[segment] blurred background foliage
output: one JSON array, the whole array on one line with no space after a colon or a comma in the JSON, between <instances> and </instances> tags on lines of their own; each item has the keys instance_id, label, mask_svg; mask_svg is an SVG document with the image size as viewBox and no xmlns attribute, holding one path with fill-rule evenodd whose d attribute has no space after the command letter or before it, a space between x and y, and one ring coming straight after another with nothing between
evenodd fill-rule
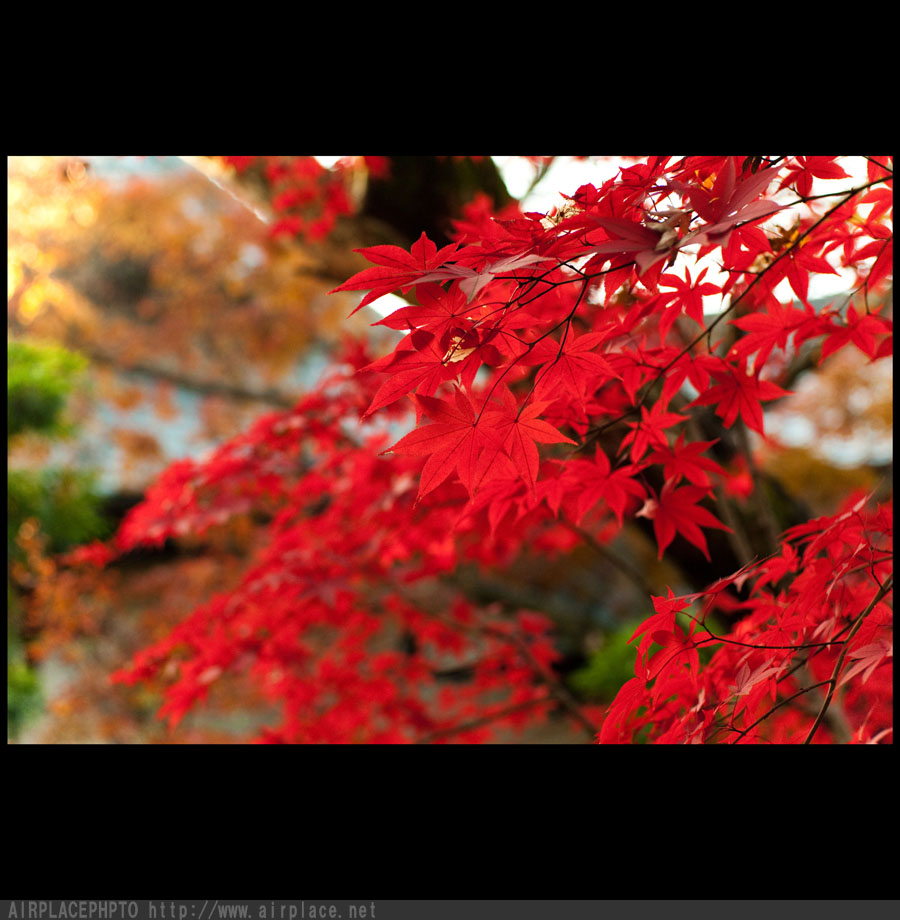
<instances>
[{"instance_id":1,"label":"blurred background foliage","mask_svg":"<svg viewBox=\"0 0 900 920\"><path fill-rule=\"evenodd\" d=\"M8 734L15 738L40 707L40 684L28 648L31 627L23 615L21 598L31 590L36 579L47 573L39 564L31 567L28 546L37 542L49 553L58 553L89 540L106 536L110 529L100 510L101 498L91 471L58 468L35 469L8 469ZM69 394L78 386L88 362L83 357L56 346L9 341L8 346L8 445L27 432L43 438L59 438L73 435L73 427L63 414Z\"/></svg>"},{"instance_id":2,"label":"blurred background foliage","mask_svg":"<svg viewBox=\"0 0 900 920\"><path fill-rule=\"evenodd\" d=\"M162 470L180 456L196 457L242 430L263 413L291 406L328 366L347 331L368 337L375 355L390 350L393 331L369 325L379 318L368 308L347 319L360 297L327 292L369 263L353 249L385 242L407 247L424 227L442 244L465 208L517 210L491 157L345 158L340 170L311 165L309 157L56 157L8 158L9 737L29 741L153 742L174 740L155 718L159 688L109 686L108 675L212 595L232 585L264 537L267 518L259 509L214 530L201 541L189 536L154 553L133 554L103 572L62 567L54 555L109 532ZM634 672L634 646L626 644L640 620L651 612L646 589L692 590L682 571L657 558L654 543L638 528L628 527L609 548L583 546L561 565L530 557L503 573L459 573L472 598L544 610L560 625L564 678L582 699L603 706ZM850 488L887 489L891 484L892 363L873 365L855 348L847 348L815 372L799 371L792 385L795 395L767 407L767 442L752 438L758 467L817 514L830 513ZM217 685L203 715L189 714L174 741L239 741L268 710L249 687ZM306 211L305 182L326 184L336 205L329 220ZM539 179L553 158L529 158ZM756 509L735 493L736 508L752 518ZM561 728L561 735L524 740L581 741Z\"/></svg>"}]
</instances>

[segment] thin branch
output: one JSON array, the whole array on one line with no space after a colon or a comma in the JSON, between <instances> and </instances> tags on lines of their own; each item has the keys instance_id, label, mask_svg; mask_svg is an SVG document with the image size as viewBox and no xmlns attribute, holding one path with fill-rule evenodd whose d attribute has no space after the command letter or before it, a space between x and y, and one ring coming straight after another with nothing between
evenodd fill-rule
<instances>
[{"instance_id":1,"label":"thin branch","mask_svg":"<svg viewBox=\"0 0 900 920\"><path fill-rule=\"evenodd\" d=\"M804 743L809 744L824 718L836 690L837 680L849 650L849 641L858 630L865 619L872 611L878 603L892 589L892 576L890 576L867 607L857 618L845 641L845 646L835 665L831 678L826 682L831 685L817 717Z\"/></svg>"},{"instance_id":2,"label":"thin branch","mask_svg":"<svg viewBox=\"0 0 900 920\"><path fill-rule=\"evenodd\" d=\"M833 213L841 208L854 197L884 179L871 182L852 190L847 191L842 199L825 213L779 253L777 257L763 269L743 291L700 333L692 340L667 364L659 371L653 380L644 385L645 389L640 401L619 417L587 432L583 444L579 449L583 448L607 428L637 413L646 403L653 388L675 364L705 338L709 336L714 328L728 316L759 283L774 266L800 246L803 240L807 237Z\"/></svg>"},{"instance_id":3,"label":"thin branch","mask_svg":"<svg viewBox=\"0 0 900 920\"><path fill-rule=\"evenodd\" d=\"M890 168L868 156L864 156L864 159L873 164L884 170L892 176L894 172Z\"/></svg>"},{"instance_id":4,"label":"thin branch","mask_svg":"<svg viewBox=\"0 0 900 920\"><path fill-rule=\"evenodd\" d=\"M741 730L731 726L732 730L738 732L741 737L745 736L751 730L774 713L776 710L789 703L798 697L828 683L828 681L822 681L822 682L805 687L779 702L745 729ZM731 743L737 743L738 739Z\"/></svg>"}]
</instances>

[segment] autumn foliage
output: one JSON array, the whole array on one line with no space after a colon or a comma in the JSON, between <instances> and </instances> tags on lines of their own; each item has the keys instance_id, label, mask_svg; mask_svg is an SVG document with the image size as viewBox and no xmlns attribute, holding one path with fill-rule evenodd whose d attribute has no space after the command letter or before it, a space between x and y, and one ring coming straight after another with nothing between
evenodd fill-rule
<instances>
[{"instance_id":1,"label":"autumn foliage","mask_svg":"<svg viewBox=\"0 0 900 920\"><path fill-rule=\"evenodd\" d=\"M493 218L481 205L460 218L454 241L440 247L423 233L409 248L379 244L361 250L370 264L336 289L362 293L359 310L394 292L408 303L377 322L400 335L395 347L379 355L349 337L338 367L290 410L266 415L203 461L181 460L159 477L110 542L77 550L68 563L103 566L138 548L204 534L250 512L266 517L265 539L236 585L211 597L113 676L118 683L165 682L161 714L173 727L217 685L240 679L281 713L256 739L279 743L481 741L561 713L599 743L732 743L887 742L892 740L892 509L890 496L852 493L834 514L804 519L774 510L753 455L753 439L765 439L765 407L790 393L792 360L811 354L816 367L843 349L857 349L870 362L891 361L892 165L888 157L868 157L866 178L852 184L838 157L647 157L605 181L572 190L555 211ZM609 705L588 705L574 696L560 673L554 621L544 613L485 600L464 589L457 575L462 567L500 571L524 552L560 560L586 544L602 555L626 527L644 527L660 559L673 559L686 573L674 590L648 591L634 636L635 672ZM352 207L337 185L309 164L290 167L275 158L223 158L238 170L263 169L278 184L279 231L323 233ZM810 279L839 272L848 278L848 294L819 309L810 300ZM697 585L697 573L724 558L734 565Z\"/></svg>"}]
</instances>

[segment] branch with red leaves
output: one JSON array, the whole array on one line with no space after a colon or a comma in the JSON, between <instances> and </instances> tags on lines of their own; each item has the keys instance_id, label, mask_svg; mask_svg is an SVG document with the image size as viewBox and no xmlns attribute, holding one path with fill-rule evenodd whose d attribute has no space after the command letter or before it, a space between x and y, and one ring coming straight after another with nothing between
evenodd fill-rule
<instances>
[{"instance_id":1,"label":"branch with red leaves","mask_svg":"<svg viewBox=\"0 0 900 920\"><path fill-rule=\"evenodd\" d=\"M890 358L893 328L886 309L869 303L887 291L892 271L892 174L887 158L868 157L866 182L844 191L813 194L815 184L847 177L836 157L722 157L651 157L576 190L554 211L493 218L479 208L469 212L451 244L440 248L423 233L410 249L381 244L360 251L373 263L336 289L363 292L358 310L396 291L409 303L377 322L401 334L392 352L375 357L360 346L347 353L352 373L336 373L289 411L270 416L204 461L171 468L127 520L109 553L201 531L264 501L273 513L269 544L251 563L239 588L207 604L117 676L127 682L171 675L164 712L175 722L206 696L211 682L246 673L284 707L283 719L262 740L298 742L488 740L493 730L535 723L560 705L584 732L604 743L794 743L842 740L838 722L846 720L852 741L882 740L892 724L891 504L853 494L835 514L803 522L779 520L762 495L746 428L765 438L765 404L789 395L773 357L816 342L819 364L843 348L856 348L873 362ZM561 561L582 542L606 552L618 533L643 521L660 559L674 560L688 552L712 565L721 533L731 533L738 560L692 594L652 596L654 613L636 630L635 676L622 687L598 725L555 671L554 623L538 610L498 610L468 598L451 577L463 564L502 569L526 551ZM847 272L866 302L816 310L808 300L812 277ZM739 484L755 500L758 536L741 526L732 501ZM726 436L738 446L735 464L714 460L712 450ZM442 685L441 676L463 670L467 682ZM713 254L722 266L716 278L701 261ZM815 202L834 195L839 201L818 214ZM718 436L701 436L698 421L717 426ZM706 626L713 609L727 626ZM804 703L818 706L812 725Z\"/></svg>"}]
</instances>

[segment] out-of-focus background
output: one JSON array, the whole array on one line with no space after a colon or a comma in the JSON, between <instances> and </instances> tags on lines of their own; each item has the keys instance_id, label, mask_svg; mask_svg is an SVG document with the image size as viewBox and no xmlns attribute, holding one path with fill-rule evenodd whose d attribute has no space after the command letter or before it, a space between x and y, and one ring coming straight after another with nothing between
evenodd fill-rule
<instances>
[{"instance_id":1,"label":"out-of-focus background","mask_svg":"<svg viewBox=\"0 0 900 920\"><path fill-rule=\"evenodd\" d=\"M86 585L58 566L55 555L110 533L157 475L177 458L201 456L266 412L287 408L327 370L346 332L374 337L376 355L388 348L394 332L370 325L380 317L371 307L348 318L360 296L327 293L368 263L352 249L384 242L408 247L424 229L440 246L451 238L455 222L485 212L546 211L586 180L598 185L619 167L613 158L429 158L77 157L8 157L8 738L20 742L146 742L171 740L154 715L160 699L151 688L110 687L109 674L234 578L259 538L259 526L250 515L216 531L209 540L136 555ZM765 422L773 444L756 444L767 470L817 513L827 513L851 486L875 490L892 479L892 365L851 348L834 355L823 372L796 374L794 396L773 404ZM529 602L537 596L589 654L568 677L571 688L586 699L603 703L633 674L633 652L624 642L647 611L625 576L575 559L567 572L512 571L502 589ZM178 741L230 741L244 735L268 713L249 688L234 687L180 727ZM613 584L606 619L588 610L598 577ZM638 566L653 567L655 553L636 536L625 548ZM562 724L530 741L580 741ZM818 306L839 297L839 287L810 293Z\"/></svg>"}]
</instances>

